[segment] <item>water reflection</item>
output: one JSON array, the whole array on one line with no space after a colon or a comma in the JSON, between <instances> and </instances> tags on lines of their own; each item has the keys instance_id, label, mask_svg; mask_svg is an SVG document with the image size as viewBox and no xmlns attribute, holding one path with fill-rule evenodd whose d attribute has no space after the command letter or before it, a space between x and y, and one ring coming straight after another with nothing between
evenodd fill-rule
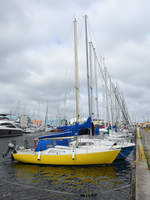
<instances>
[{"instance_id":1,"label":"water reflection","mask_svg":"<svg viewBox=\"0 0 150 200\"><path fill-rule=\"evenodd\" d=\"M16 163L13 166L15 176L18 181L22 181L29 184L34 184L42 186L47 186L56 190L70 191L75 192L85 192L85 188L86 189L96 192L103 189L107 190L115 186L117 182L117 178L115 168L114 166L97 166L83 167L79 167L47 166L30 165L26 164Z\"/></svg>"}]
</instances>

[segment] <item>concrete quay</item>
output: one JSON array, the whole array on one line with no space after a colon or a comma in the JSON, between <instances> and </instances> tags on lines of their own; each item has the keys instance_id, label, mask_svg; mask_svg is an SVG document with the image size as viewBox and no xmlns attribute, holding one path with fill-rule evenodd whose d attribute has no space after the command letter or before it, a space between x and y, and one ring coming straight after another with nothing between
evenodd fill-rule
<instances>
[{"instance_id":1,"label":"concrete quay","mask_svg":"<svg viewBox=\"0 0 150 200\"><path fill-rule=\"evenodd\" d=\"M138 200L150 200L150 171L148 168L148 164L145 155L144 151L145 149L147 153L150 158L150 133L148 133L139 128L137 128L136 143L136 157L135 166L136 164L135 173L135 199Z\"/></svg>"}]
</instances>

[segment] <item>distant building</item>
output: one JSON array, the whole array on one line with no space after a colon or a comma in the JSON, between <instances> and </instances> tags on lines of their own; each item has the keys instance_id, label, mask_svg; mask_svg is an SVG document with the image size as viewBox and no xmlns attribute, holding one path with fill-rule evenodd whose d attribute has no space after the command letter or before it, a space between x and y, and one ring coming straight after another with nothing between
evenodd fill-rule
<instances>
[{"instance_id":1,"label":"distant building","mask_svg":"<svg viewBox=\"0 0 150 200\"><path fill-rule=\"evenodd\" d=\"M41 126L43 122L42 120L31 120L32 123L37 126Z\"/></svg>"},{"instance_id":2,"label":"distant building","mask_svg":"<svg viewBox=\"0 0 150 200\"><path fill-rule=\"evenodd\" d=\"M150 122L144 122L142 125L143 128L150 128Z\"/></svg>"}]
</instances>

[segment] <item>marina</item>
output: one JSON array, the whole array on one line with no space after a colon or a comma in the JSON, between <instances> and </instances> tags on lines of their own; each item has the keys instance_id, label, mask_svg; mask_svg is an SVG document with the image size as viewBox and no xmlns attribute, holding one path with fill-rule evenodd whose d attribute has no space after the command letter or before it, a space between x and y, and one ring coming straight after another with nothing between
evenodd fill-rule
<instances>
[{"instance_id":1,"label":"marina","mask_svg":"<svg viewBox=\"0 0 150 200\"><path fill-rule=\"evenodd\" d=\"M121 4L119 0L96 1L98 0L60 2L54 1L21 1L9 2L0 3L1 14L0 21L1 28L0 37L0 82L1 88L0 97L0 199L5 200L83 200L150 200L150 119L149 100L150 96L149 87L150 83L149 74L149 56L150 36L147 21L149 15L148 4L145 0L133 2L128 0Z\"/></svg>"}]
</instances>

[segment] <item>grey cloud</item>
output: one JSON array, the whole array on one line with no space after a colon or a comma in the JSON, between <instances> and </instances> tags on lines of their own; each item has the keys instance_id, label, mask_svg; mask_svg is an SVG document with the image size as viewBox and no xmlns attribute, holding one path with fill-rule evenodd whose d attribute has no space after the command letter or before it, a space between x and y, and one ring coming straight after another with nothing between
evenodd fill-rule
<instances>
[{"instance_id":1,"label":"grey cloud","mask_svg":"<svg viewBox=\"0 0 150 200\"><path fill-rule=\"evenodd\" d=\"M149 76L149 68L150 62L149 57L150 31L149 24L150 15L148 10L150 3L146 0L142 1L138 0L128 1L123 2L118 0L113 1L109 0L103 1L94 0L74 1L58 1L50 0L44 1L40 0L22 1L17 0L11 1L0 1L0 25L1 29L0 34L0 83L2 87L0 94L2 97L0 100L0 110L4 110L11 109L11 104L15 107L16 102L21 100L23 104L29 105L35 109L37 109L38 100L43 108L43 112L45 112L45 103L48 99L51 109L51 113L56 114L57 110L63 110L64 99L66 94L68 99L67 110L74 114L73 95L68 93L74 93L74 60L73 37L73 19L76 15L78 20L79 58L79 66L80 88L80 111L84 113L88 113L87 104L87 95L85 94L86 80L85 48L80 47L84 45L84 26L80 21L84 14L88 14L90 32L89 39L94 38L94 42L98 55L105 56L108 69L114 80L118 82L127 100L129 107L134 114L142 101L143 105L143 112L147 113L148 107L149 94L148 90L150 85ZM142 108L139 114L139 119L142 112Z\"/></svg>"}]
</instances>

